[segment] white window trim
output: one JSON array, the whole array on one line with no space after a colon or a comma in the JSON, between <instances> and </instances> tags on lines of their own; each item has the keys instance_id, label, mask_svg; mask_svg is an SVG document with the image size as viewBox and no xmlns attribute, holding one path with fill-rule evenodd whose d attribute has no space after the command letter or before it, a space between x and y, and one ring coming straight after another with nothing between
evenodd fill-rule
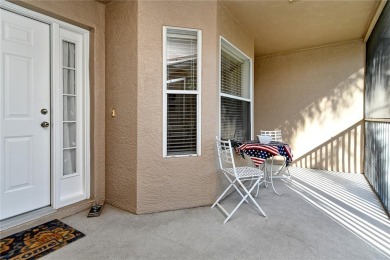
<instances>
[{"instance_id":1,"label":"white window trim","mask_svg":"<svg viewBox=\"0 0 390 260\"><path fill-rule=\"evenodd\" d=\"M163 26L163 158L181 157L200 156L201 154L201 85L201 81L202 77L201 73L202 63L201 59L202 55L202 31L198 29L184 28L179 27ZM168 106L167 95L170 94L197 94L197 154L175 155L167 155L167 104ZM166 60L167 42L167 29L172 29L189 31L193 31L197 32L197 91L189 90L167 90L167 64Z\"/></svg>"},{"instance_id":2,"label":"white window trim","mask_svg":"<svg viewBox=\"0 0 390 260\"><path fill-rule=\"evenodd\" d=\"M251 58L244 53L238 48L222 36L220 36L219 47L219 68L218 73L219 73L218 77L219 81L219 101L218 99L219 107L218 105L219 113L219 136L221 136L221 97L226 97L239 100L250 102L250 109L251 117L250 115L251 121L251 139L255 138L254 137L254 108L253 95L254 91L253 86L253 62ZM221 83L221 78L222 58L221 54L222 48L222 43L224 42L229 45L229 50L231 51L232 50L239 53L243 56L249 60L249 78L250 76L249 85L250 83L249 90L249 99L247 98L238 97L233 95L222 93L221 88L222 88Z\"/></svg>"},{"instance_id":3,"label":"white window trim","mask_svg":"<svg viewBox=\"0 0 390 260\"><path fill-rule=\"evenodd\" d=\"M50 49L51 61L51 123L51 207L57 209L84 199L90 198L90 106L89 64L89 31L53 18L11 3L5 0L0 0L0 8L28 17L47 24L50 26L51 44ZM83 104L81 116L83 119L83 128L82 132L83 136L82 144L84 148L83 155L83 169L85 174L84 183L85 194L76 198L72 198L66 201L60 201L60 191L62 172L62 134L60 124L62 110L60 98L62 99L60 88L62 86L60 74L62 70L60 62L60 46L61 42L60 33L60 28L64 28L75 32L82 35L83 40L83 63L82 70L84 82ZM78 109L78 116L80 110Z\"/></svg>"},{"instance_id":4,"label":"white window trim","mask_svg":"<svg viewBox=\"0 0 390 260\"><path fill-rule=\"evenodd\" d=\"M63 159L62 155L63 149L63 124L62 117L56 117L56 125L58 126L60 139L57 162L61 162L58 165L57 172L60 173L60 188L64 190L69 190L74 185L79 185L80 181L85 184L83 188L84 192L68 197L60 191L58 203L61 207L69 205L87 198L89 198L89 182L85 173L86 164L89 157L87 158L85 153L88 141L89 143L89 129L86 133L86 125L88 120L88 127L89 125L89 119L85 111L89 110L89 98L85 98L89 95L88 72L88 58L89 34L71 30L68 28L60 27L60 36L59 45L61 52L59 61L58 63L60 75L59 82L61 87L55 89L58 90L63 90L62 81L62 41L68 41L76 44L76 61L76 86L87 86L83 88L76 88L76 110L77 132L76 136L77 140L76 173L64 176L63 173ZM58 103L59 107L56 111L62 111L63 107L63 100L62 91L56 96L60 96L60 103ZM74 37L80 36L80 40Z\"/></svg>"}]
</instances>

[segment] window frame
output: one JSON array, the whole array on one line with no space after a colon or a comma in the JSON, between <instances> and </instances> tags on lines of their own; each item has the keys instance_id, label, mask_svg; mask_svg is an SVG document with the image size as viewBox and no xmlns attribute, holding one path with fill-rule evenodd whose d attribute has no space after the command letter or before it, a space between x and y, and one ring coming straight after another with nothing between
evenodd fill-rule
<instances>
[{"instance_id":1,"label":"window frame","mask_svg":"<svg viewBox=\"0 0 390 260\"><path fill-rule=\"evenodd\" d=\"M89 99L90 95L89 90L89 32L81 28L77 30L67 27L59 26L58 31L58 39L55 43L58 54L56 65L58 68L57 79L58 88L55 89L54 95L60 97L53 104L61 114L54 118L57 132L56 147L57 150L54 155L57 159L56 169L58 173L59 184L58 195L58 204L60 208L81 201L90 197L90 158L89 146L90 132L89 124L90 104ZM63 120L64 106L63 99L64 95L63 88L63 40L75 44L75 80L76 132L76 172L71 174L65 175L63 171L64 164L63 160L64 152L63 146L64 136L64 125ZM78 192L75 192L75 187L79 188Z\"/></svg>"},{"instance_id":2,"label":"window frame","mask_svg":"<svg viewBox=\"0 0 390 260\"><path fill-rule=\"evenodd\" d=\"M202 69L202 63L201 59L202 55L202 30L198 29L178 27L167 26L163 26L163 157L166 158L184 157L199 156L201 155L201 85L201 81L202 77L201 73ZM167 34L169 29L188 31L193 31L197 33L197 86L196 90L168 90L167 87L168 83L167 78ZM197 99L197 122L196 126L197 136L196 149L196 153L192 154L172 155L168 155L167 135L168 133L168 94L189 94L196 95Z\"/></svg>"},{"instance_id":3,"label":"window frame","mask_svg":"<svg viewBox=\"0 0 390 260\"><path fill-rule=\"evenodd\" d=\"M219 100L218 99L219 107L218 105L219 113L219 135L221 138L222 116L221 112L222 97L249 102L250 104L250 138L253 139L254 127L254 108L253 95L254 91L253 86L253 60L238 48L222 36L220 36L219 47L219 76L218 74L219 82L219 96L218 94ZM228 51L232 52L233 54L237 54L241 56L249 61L249 82L248 80L249 86L249 98L245 98L236 96L229 94L223 93L222 90L221 72L222 66L222 51L223 45L227 46Z\"/></svg>"}]
</instances>

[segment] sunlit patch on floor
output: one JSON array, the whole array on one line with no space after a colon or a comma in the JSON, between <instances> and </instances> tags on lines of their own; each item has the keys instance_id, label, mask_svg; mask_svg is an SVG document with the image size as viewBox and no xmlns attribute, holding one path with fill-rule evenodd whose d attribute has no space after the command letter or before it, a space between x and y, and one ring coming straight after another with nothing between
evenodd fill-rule
<instances>
[{"instance_id":1,"label":"sunlit patch on floor","mask_svg":"<svg viewBox=\"0 0 390 260\"><path fill-rule=\"evenodd\" d=\"M360 174L352 174L296 168L289 169L293 175L293 182L286 182L290 188L302 196L307 201L315 207L322 211L338 223L370 245L378 250L388 257L390 257L390 221L377 198L370 188L364 176Z\"/></svg>"}]
</instances>

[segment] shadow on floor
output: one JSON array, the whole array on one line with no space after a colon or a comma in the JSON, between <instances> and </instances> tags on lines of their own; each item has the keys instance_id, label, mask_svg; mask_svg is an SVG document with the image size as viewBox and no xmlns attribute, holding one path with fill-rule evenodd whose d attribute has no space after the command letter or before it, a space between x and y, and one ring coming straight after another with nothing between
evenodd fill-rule
<instances>
[{"instance_id":1,"label":"shadow on floor","mask_svg":"<svg viewBox=\"0 0 390 260\"><path fill-rule=\"evenodd\" d=\"M390 258L390 222L379 201L371 189L363 175L359 174L349 174L326 171L318 171L309 169L293 168L294 181L288 186L293 190L302 196L308 202L320 210L371 246L380 251L385 255Z\"/></svg>"},{"instance_id":2,"label":"shadow on floor","mask_svg":"<svg viewBox=\"0 0 390 260\"><path fill-rule=\"evenodd\" d=\"M389 251L389 222L378 201L367 185L363 176L356 174L345 174L296 168L290 168L294 179L292 183L276 179L275 184L282 196L275 195L270 187L261 189L257 200L268 216L268 221L252 207L244 203L227 224L222 224L225 216L216 209L211 209L209 206L189 209L142 215L134 215L107 204L99 218L87 218L87 210L61 220L87 235L83 238L46 256L45 259L200 259L379 259L388 259ZM234 208L240 199L238 195L233 195L224 201L227 208Z\"/></svg>"}]
</instances>

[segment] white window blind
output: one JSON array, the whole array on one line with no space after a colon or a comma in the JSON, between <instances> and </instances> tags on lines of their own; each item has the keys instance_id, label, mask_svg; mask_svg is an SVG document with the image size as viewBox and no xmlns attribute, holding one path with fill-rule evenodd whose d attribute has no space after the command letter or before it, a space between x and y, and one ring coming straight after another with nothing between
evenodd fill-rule
<instances>
[{"instance_id":1,"label":"white window blind","mask_svg":"<svg viewBox=\"0 0 390 260\"><path fill-rule=\"evenodd\" d=\"M198 154L199 128L199 79L199 31L173 28L166 28L165 51L165 63L164 67L166 76L165 81L165 115L166 119L165 134L165 156L186 155Z\"/></svg>"},{"instance_id":2,"label":"white window blind","mask_svg":"<svg viewBox=\"0 0 390 260\"><path fill-rule=\"evenodd\" d=\"M221 52L220 81L221 87L220 91L221 101L221 119L220 126L222 139L233 139L240 140L242 139L249 140L251 136L251 108L250 85L250 60L227 42L222 39L221 44Z\"/></svg>"},{"instance_id":3,"label":"white window blind","mask_svg":"<svg viewBox=\"0 0 390 260\"><path fill-rule=\"evenodd\" d=\"M250 102L235 99L221 96L221 139L250 140Z\"/></svg>"},{"instance_id":4,"label":"white window blind","mask_svg":"<svg viewBox=\"0 0 390 260\"><path fill-rule=\"evenodd\" d=\"M221 63L222 61L221 68L222 66L221 73L221 92L224 93L233 95L241 97L242 89L242 77L243 61L237 59L232 56L226 50L222 49L221 52Z\"/></svg>"}]
</instances>

